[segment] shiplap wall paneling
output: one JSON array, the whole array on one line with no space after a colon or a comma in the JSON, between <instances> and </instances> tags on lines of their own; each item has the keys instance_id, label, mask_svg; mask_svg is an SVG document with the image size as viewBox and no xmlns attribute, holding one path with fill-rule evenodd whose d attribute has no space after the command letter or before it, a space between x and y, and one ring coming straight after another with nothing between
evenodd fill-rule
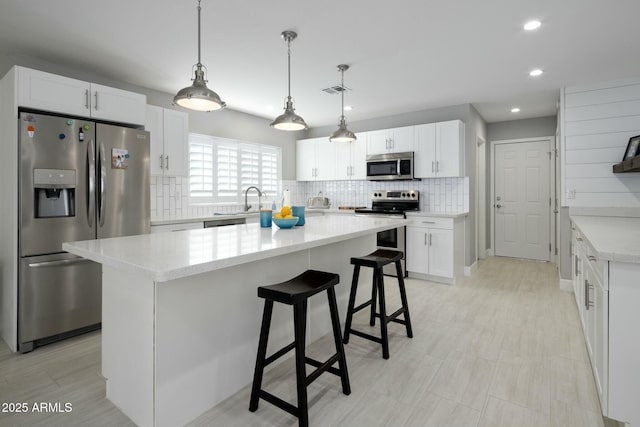
<instances>
[{"instance_id":1,"label":"shiplap wall paneling","mask_svg":"<svg viewBox=\"0 0 640 427\"><path fill-rule=\"evenodd\" d=\"M599 84L581 87L565 88L562 93L564 109L563 113L564 147L563 177L565 190L564 199L567 206L618 207L640 207L640 174L613 174L612 165L621 161L630 137L640 134L640 80L626 80L628 81Z\"/></svg>"}]
</instances>

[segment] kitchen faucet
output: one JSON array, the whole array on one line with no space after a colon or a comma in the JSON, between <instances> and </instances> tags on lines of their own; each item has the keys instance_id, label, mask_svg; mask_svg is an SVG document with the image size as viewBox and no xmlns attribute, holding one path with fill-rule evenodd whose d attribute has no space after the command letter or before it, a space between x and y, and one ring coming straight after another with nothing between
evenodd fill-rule
<instances>
[{"instance_id":1,"label":"kitchen faucet","mask_svg":"<svg viewBox=\"0 0 640 427\"><path fill-rule=\"evenodd\" d=\"M244 211L247 212L252 206L248 204L247 198L248 192L249 190L254 189L258 192L258 209L260 209L260 204L262 195L266 196L266 193L262 192L260 189L255 186L250 186L245 190L244 194L245 198Z\"/></svg>"}]
</instances>

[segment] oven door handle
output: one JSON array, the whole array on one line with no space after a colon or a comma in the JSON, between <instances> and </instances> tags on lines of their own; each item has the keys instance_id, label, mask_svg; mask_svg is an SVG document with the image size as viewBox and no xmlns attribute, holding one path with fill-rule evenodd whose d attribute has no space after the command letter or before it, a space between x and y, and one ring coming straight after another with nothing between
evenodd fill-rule
<instances>
[{"instance_id":1,"label":"oven door handle","mask_svg":"<svg viewBox=\"0 0 640 427\"><path fill-rule=\"evenodd\" d=\"M401 159L397 159L397 171L396 175L399 176L401 176Z\"/></svg>"}]
</instances>

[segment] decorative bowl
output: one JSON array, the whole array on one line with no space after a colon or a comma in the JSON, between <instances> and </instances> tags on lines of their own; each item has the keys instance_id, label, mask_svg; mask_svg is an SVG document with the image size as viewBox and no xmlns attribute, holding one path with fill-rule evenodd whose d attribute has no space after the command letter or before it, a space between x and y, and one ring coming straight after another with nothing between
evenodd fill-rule
<instances>
[{"instance_id":1,"label":"decorative bowl","mask_svg":"<svg viewBox=\"0 0 640 427\"><path fill-rule=\"evenodd\" d=\"M286 218L279 219L274 217L273 221L279 228L284 229L289 229L294 227L297 223L299 219L298 217Z\"/></svg>"}]
</instances>

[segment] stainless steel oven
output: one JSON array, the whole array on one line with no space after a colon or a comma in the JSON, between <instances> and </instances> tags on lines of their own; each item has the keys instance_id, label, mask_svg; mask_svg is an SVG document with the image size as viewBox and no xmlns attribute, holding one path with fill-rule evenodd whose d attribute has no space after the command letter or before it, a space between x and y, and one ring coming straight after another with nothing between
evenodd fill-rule
<instances>
[{"instance_id":1,"label":"stainless steel oven","mask_svg":"<svg viewBox=\"0 0 640 427\"><path fill-rule=\"evenodd\" d=\"M372 199L372 209L359 209L355 211L357 215L363 215L388 218L405 218L405 211L419 210L419 192L414 190L392 191L381 190L373 192ZM406 254L406 231L404 226L377 233L377 247L383 249L389 249L401 251ZM396 276L395 265L388 265L383 268L384 275ZM404 258L401 262L403 272L406 276L405 261Z\"/></svg>"},{"instance_id":2,"label":"stainless steel oven","mask_svg":"<svg viewBox=\"0 0 640 427\"><path fill-rule=\"evenodd\" d=\"M367 180L410 180L414 178L413 166L414 152L404 152L402 153L395 153L368 155L366 159Z\"/></svg>"}]
</instances>

